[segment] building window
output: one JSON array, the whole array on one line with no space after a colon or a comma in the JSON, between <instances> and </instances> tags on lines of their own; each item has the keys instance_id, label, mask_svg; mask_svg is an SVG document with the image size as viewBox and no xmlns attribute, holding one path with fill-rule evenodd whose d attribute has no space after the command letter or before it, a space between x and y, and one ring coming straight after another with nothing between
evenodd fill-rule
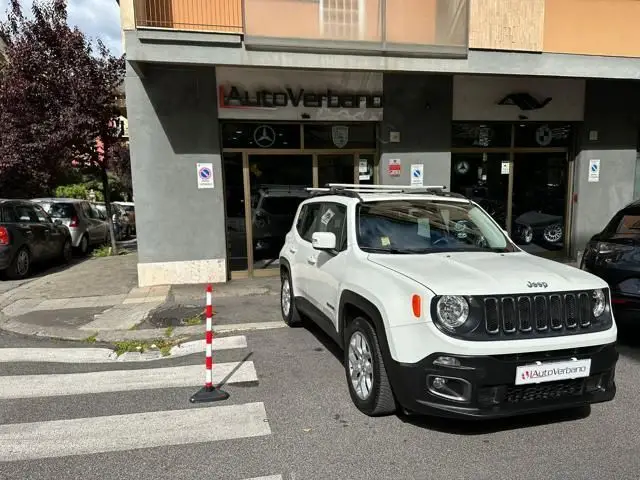
<instances>
[{"instance_id":1,"label":"building window","mask_svg":"<svg viewBox=\"0 0 640 480\"><path fill-rule=\"evenodd\" d=\"M364 0L320 0L320 26L322 35L326 38L332 39L349 40L362 40L364 37L365 23Z\"/></svg>"}]
</instances>

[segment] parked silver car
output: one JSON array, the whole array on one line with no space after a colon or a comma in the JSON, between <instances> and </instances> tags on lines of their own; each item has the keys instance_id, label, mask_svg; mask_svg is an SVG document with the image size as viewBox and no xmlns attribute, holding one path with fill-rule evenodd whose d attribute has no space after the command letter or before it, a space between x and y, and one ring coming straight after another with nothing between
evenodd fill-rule
<instances>
[{"instance_id":1,"label":"parked silver car","mask_svg":"<svg viewBox=\"0 0 640 480\"><path fill-rule=\"evenodd\" d=\"M86 254L91 246L105 244L109 243L109 233L108 224L104 215L102 214L88 201L76 199L58 198L41 198L31 200L34 202L40 204L43 208L54 220L59 219L62 223L68 227L71 234L73 247L79 249L82 254Z\"/></svg>"},{"instance_id":2,"label":"parked silver car","mask_svg":"<svg viewBox=\"0 0 640 480\"><path fill-rule=\"evenodd\" d=\"M114 229L114 233L117 241L128 239L132 234L133 230L129 216L123 207L117 203L111 203L112 217L112 221ZM104 203L96 203L98 202L92 204L106 220L107 217L106 206Z\"/></svg>"}]
</instances>

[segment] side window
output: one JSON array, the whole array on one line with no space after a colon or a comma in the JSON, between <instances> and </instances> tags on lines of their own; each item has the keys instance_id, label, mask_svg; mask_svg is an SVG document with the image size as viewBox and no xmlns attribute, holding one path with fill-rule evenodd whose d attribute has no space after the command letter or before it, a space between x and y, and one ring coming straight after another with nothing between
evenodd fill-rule
<instances>
[{"instance_id":1,"label":"side window","mask_svg":"<svg viewBox=\"0 0 640 480\"><path fill-rule=\"evenodd\" d=\"M41 206L35 204L34 208L39 222L44 223L52 223L51 219Z\"/></svg>"},{"instance_id":2,"label":"side window","mask_svg":"<svg viewBox=\"0 0 640 480\"><path fill-rule=\"evenodd\" d=\"M84 202L82 203L81 204L81 209L84 217L90 219L88 218L92 218L92 213L91 208L89 204L85 202Z\"/></svg>"},{"instance_id":3,"label":"side window","mask_svg":"<svg viewBox=\"0 0 640 480\"><path fill-rule=\"evenodd\" d=\"M14 208L15 215L18 222L37 223L39 221L35 211L32 207L25 205L16 205Z\"/></svg>"},{"instance_id":4,"label":"side window","mask_svg":"<svg viewBox=\"0 0 640 480\"><path fill-rule=\"evenodd\" d=\"M297 229L300 236L306 241L311 242L312 234L316 231L320 212L322 204L320 203L311 203L303 206L304 212L301 212L300 221L298 222Z\"/></svg>"},{"instance_id":5,"label":"side window","mask_svg":"<svg viewBox=\"0 0 640 480\"><path fill-rule=\"evenodd\" d=\"M318 229L315 231L324 232L332 232L336 237L336 244L338 252L346 249L347 244L346 239L346 206L341 204L333 203L325 203L322 212Z\"/></svg>"}]
</instances>

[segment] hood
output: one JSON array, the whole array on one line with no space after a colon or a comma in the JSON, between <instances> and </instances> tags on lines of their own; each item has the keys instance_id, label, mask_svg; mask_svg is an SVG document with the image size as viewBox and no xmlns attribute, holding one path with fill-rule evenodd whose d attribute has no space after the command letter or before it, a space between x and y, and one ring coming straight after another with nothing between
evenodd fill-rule
<instances>
[{"instance_id":1,"label":"hood","mask_svg":"<svg viewBox=\"0 0 640 480\"><path fill-rule=\"evenodd\" d=\"M464 295L490 295L561 291L604 288L608 285L597 277L574 267L538 257L523 252L507 253L477 252L448 252L419 255L387 255L369 254L369 261L413 279L431 290L437 295L447 294ZM528 286L529 282L539 284L545 282L547 286Z\"/></svg>"}]
</instances>

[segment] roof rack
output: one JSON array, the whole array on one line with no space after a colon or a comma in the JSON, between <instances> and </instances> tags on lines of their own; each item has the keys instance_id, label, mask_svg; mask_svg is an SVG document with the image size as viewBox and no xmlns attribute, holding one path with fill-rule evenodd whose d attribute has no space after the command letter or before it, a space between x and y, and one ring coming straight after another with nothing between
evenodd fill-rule
<instances>
[{"instance_id":1,"label":"roof rack","mask_svg":"<svg viewBox=\"0 0 640 480\"><path fill-rule=\"evenodd\" d=\"M464 195L446 191L446 186L439 185L429 186L388 185L376 185L329 183L326 187L312 188L307 188L314 196L321 195L342 195L362 199L360 194L374 193L395 194L426 194L466 199Z\"/></svg>"}]
</instances>

